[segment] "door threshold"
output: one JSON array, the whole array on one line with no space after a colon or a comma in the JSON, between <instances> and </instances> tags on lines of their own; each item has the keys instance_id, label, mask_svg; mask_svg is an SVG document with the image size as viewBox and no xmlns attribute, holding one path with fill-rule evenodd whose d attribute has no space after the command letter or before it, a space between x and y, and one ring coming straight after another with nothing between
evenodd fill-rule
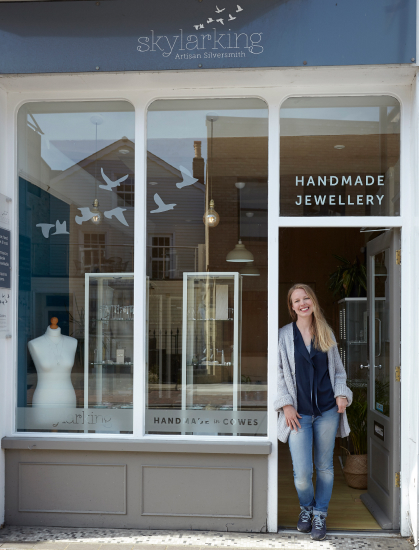
<instances>
[{"instance_id":1,"label":"door threshold","mask_svg":"<svg viewBox=\"0 0 419 550\"><path fill-rule=\"evenodd\" d=\"M393 530L351 530L327 529L327 533L334 536L371 537L401 538L400 532ZM278 528L278 534L298 535L303 536L307 536L307 533L303 533L295 529L283 528Z\"/></svg>"}]
</instances>

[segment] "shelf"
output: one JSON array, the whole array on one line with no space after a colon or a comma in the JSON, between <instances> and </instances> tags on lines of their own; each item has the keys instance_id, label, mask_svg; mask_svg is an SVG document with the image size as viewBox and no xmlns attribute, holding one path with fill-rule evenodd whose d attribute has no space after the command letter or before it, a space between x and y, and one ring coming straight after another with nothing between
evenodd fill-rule
<instances>
[{"instance_id":1,"label":"shelf","mask_svg":"<svg viewBox=\"0 0 419 550\"><path fill-rule=\"evenodd\" d=\"M112 363L106 362L92 362L94 363L90 363L90 365L97 366L132 366L133 364L132 362L124 363L118 363L114 362Z\"/></svg>"},{"instance_id":2,"label":"shelf","mask_svg":"<svg viewBox=\"0 0 419 550\"><path fill-rule=\"evenodd\" d=\"M110 319L96 318L96 321L106 322L123 321L133 322L135 320L133 319Z\"/></svg>"},{"instance_id":3,"label":"shelf","mask_svg":"<svg viewBox=\"0 0 419 550\"><path fill-rule=\"evenodd\" d=\"M198 322L197 321L205 322L212 321L233 321L235 320L230 318L228 319L216 319L210 318L208 319L188 319L188 323L190 321Z\"/></svg>"}]
</instances>

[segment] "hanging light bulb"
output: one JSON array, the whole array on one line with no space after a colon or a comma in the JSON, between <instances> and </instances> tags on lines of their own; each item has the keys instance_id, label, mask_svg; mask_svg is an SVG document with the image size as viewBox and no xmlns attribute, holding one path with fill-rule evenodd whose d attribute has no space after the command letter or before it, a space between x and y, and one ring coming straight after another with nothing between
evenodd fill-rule
<instances>
[{"instance_id":1,"label":"hanging light bulb","mask_svg":"<svg viewBox=\"0 0 419 550\"><path fill-rule=\"evenodd\" d=\"M220 218L219 214L215 211L214 206L214 200L211 199L209 208L206 212L203 217L203 222L207 225L212 228L217 226L219 224Z\"/></svg>"},{"instance_id":2,"label":"hanging light bulb","mask_svg":"<svg viewBox=\"0 0 419 550\"><path fill-rule=\"evenodd\" d=\"M209 191L211 197L208 210L205 213L203 217L203 222L207 227L212 228L216 227L220 223L220 218L219 214L215 211L214 206L215 204L212 198L212 191L213 169L213 124L219 117L212 113L207 115L207 119L211 124L210 147L210 153L209 162L207 165L207 183L206 194ZM209 176L210 176L208 181L208 167L209 169Z\"/></svg>"},{"instance_id":3,"label":"hanging light bulb","mask_svg":"<svg viewBox=\"0 0 419 550\"><path fill-rule=\"evenodd\" d=\"M91 211L93 214L91 221L94 225L99 225L102 223L103 219L103 215L100 211L98 207L99 207L99 202L97 198L95 198L92 207Z\"/></svg>"}]
</instances>

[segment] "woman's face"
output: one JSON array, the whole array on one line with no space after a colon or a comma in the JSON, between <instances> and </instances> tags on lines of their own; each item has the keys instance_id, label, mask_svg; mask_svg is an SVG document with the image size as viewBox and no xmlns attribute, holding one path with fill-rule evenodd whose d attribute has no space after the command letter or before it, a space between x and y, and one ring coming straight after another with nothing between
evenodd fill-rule
<instances>
[{"instance_id":1,"label":"woman's face","mask_svg":"<svg viewBox=\"0 0 419 550\"><path fill-rule=\"evenodd\" d=\"M310 317L313 312L313 303L311 299L303 289L297 289L291 294L291 299L292 309L294 310L298 317L305 318Z\"/></svg>"}]
</instances>

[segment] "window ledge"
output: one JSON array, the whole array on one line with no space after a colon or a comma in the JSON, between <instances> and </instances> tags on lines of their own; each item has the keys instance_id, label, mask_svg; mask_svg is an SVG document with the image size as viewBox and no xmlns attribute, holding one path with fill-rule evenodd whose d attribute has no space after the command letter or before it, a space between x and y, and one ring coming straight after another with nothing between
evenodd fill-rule
<instances>
[{"instance_id":1,"label":"window ledge","mask_svg":"<svg viewBox=\"0 0 419 550\"><path fill-rule=\"evenodd\" d=\"M270 455L272 448L272 443L265 441L246 442L214 441L202 441L146 440L131 440L88 438L78 439L60 439L48 437L42 438L4 437L1 441L1 449L16 450L28 449L34 451L40 450L97 451L120 452L176 453L209 454Z\"/></svg>"}]
</instances>

